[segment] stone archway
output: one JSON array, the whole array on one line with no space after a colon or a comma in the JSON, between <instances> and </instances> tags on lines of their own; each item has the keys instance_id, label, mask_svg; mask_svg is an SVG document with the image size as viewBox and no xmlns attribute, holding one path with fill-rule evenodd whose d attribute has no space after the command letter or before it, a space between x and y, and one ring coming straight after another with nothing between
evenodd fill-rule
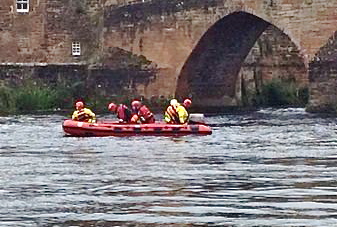
<instances>
[{"instance_id":1,"label":"stone archway","mask_svg":"<svg viewBox=\"0 0 337 227\"><path fill-rule=\"evenodd\" d=\"M288 67L292 64L293 72L298 75L300 83L306 83L307 71L305 63L298 49L288 36L279 29L262 19L249 13L239 11L224 17L215 23L202 37L185 63L178 78L176 96L181 97L189 96L193 98L195 107L211 107L236 106L241 105L241 79L248 81L250 77L248 71L254 72L258 67L262 73L260 77L266 77L261 69L265 69L269 67L269 72L273 75L273 70L286 74L282 67ZM272 57L268 56L268 51L261 50L263 44L272 46L269 48L273 51L281 51L284 56L278 52L273 54L279 57ZM260 59L250 59L257 56L252 47L260 48ZM266 39L268 35L273 34L269 43L265 40L261 40L261 44L257 46L257 40L262 38ZM281 77L275 74L270 77ZM289 60L282 59L289 57Z\"/></svg>"}]
</instances>

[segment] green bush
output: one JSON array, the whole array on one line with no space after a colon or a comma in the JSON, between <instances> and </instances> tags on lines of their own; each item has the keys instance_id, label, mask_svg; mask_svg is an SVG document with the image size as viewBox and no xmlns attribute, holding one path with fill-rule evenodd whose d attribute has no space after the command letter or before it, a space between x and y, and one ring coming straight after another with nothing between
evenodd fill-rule
<instances>
[{"instance_id":1,"label":"green bush","mask_svg":"<svg viewBox=\"0 0 337 227\"><path fill-rule=\"evenodd\" d=\"M263 85L259 94L256 95L256 104L259 106L269 106L273 107L278 106L303 106L307 105L309 93L308 92L308 88L298 88L294 83L274 79Z\"/></svg>"},{"instance_id":2,"label":"green bush","mask_svg":"<svg viewBox=\"0 0 337 227\"><path fill-rule=\"evenodd\" d=\"M4 86L0 86L0 113L6 113L14 111L16 107L14 94L14 90L8 87Z\"/></svg>"},{"instance_id":3,"label":"green bush","mask_svg":"<svg viewBox=\"0 0 337 227\"><path fill-rule=\"evenodd\" d=\"M17 89L17 90L14 96L16 108L19 111L24 111L45 110L49 110L55 108L56 104L57 97L57 93L56 91L46 87L47 88L41 87L25 87Z\"/></svg>"},{"instance_id":4,"label":"green bush","mask_svg":"<svg viewBox=\"0 0 337 227\"><path fill-rule=\"evenodd\" d=\"M42 85L36 85L28 83L30 84L25 84L19 87L12 88L7 86L0 86L0 114L4 114L20 112L30 112L44 110L50 110L58 108L62 109L72 107L72 103L70 99L66 97L71 97L71 92L64 89L59 89L41 86Z\"/></svg>"}]
</instances>

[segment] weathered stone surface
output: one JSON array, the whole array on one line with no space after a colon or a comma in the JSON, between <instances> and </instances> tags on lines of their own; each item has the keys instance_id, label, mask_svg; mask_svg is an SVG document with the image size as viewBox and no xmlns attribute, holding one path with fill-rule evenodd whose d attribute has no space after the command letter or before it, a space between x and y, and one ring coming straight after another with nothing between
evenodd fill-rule
<instances>
[{"instance_id":1,"label":"weathered stone surface","mask_svg":"<svg viewBox=\"0 0 337 227\"><path fill-rule=\"evenodd\" d=\"M310 64L309 78L310 84L310 98L308 107L308 111L317 112L337 112L337 39L336 41L337 31L329 40L326 45L321 48L319 52L315 55L314 59Z\"/></svg>"},{"instance_id":2,"label":"weathered stone surface","mask_svg":"<svg viewBox=\"0 0 337 227\"><path fill-rule=\"evenodd\" d=\"M32 81L33 84L43 85L52 89L55 88L73 87L81 84L80 88L74 93L75 97L63 97L70 100L87 96L100 96L107 99L117 96L121 96L128 97L133 95L135 96L142 92L142 86L147 85L153 78L151 71L138 69L133 73L122 68L111 69L107 68L94 68L90 65L78 63L68 64L14 64L10 65L6 64L0 64L0 85L4 85L10 87L17 87L24 86L27 81Z\"/></svg>"},{"instance_id":3,"label":"weathered stone surface","mask_svg":"<svg viewBox=\"0 0 337 227\"><path fill-rule=\"evenodd\" d=\"M304 84L309 66L314 68L310 70L310 77L312 82L311 107L332 99L334 95L329 95L329 99L324 98L327 90L319 86L319 79L322 74L334 88L334 71L325 64L333 64L329 57L336 53L336 47L327 44L335 38L329 39L336 30L337 12L337 1L333 0L262 0L165 0L140 1L116 0L30 0L30 13L17 13L14 0L2 0L0 8L0 62L8 64L19 62L31 63L36 62L51 64L62 63L67 64L80 63L97 66L101 65L109 49L117 47L146 58L156 64L160 68L155 81L141 86L142 94L148 97L155 95L194 95L196 103L204 103L202 96L212 105L240 105L240 80L247 75L247 80L252 77L252 73L266 78L282 76L295 78ZM254 47L262 48L268 42L253 44L262 41L264 36L259 39L259 34L266 34L270 38L274 37L264 30L271 26L276 28L289 38L287 42L278 39L267 41L272 45L271 49L280 51L270 56L261 56L261 51L254 52ZM81 42L81 56L75 57L71 55L71 44L74 40ZM220 29L213 29L220 21L227 25ZM208 62L208 56L217 59L213 65ZM191 59L197 59L197 66L189 65ZM220 36L232 45L221 44ZM231 20L233 15L240 13L238 20ZM247 18L252 29L245 27ZM213 37L213 45L205 38ZM201 53L196 50L205 43ZM314 60L315 56L321 57L319 63ZM220 50L222 58L217 57ZM211 31L216 31L213 35L209 35ZM230 60L236 60L231 63L225 63ZM289 66L291 62L296 62L293 66ZM309 64L312 60L316 64ZM292 68L285 71L285 67ZM233 37L238 38L236 43ZM201 80L203 85L199 86Z\"/></svg>"},{"instance_id":4,"label":"weathered stone surface","mask_svg":"<svg viewBox=\"0 0 337 227\"><path fill-rule=\"evenodd\" d=\"M335 23L337 2L333 1L258 1L252 0L238 1L171 1L154 1L136 5L122 6L114 10L106 10L105 25L108 29L104 33L106 46L117 46L143 55L155 62L168 73L165 77L158 77L156 81L158 88L165 83L173 84L172 88L178 87L176 94L181 96L192 95L197 103L205 103L213 105L240 105L239 70L250 77L251 73L258 72L259 76L267 78L276 77L291 78L303 85L308 82L308 75L309 63L316 53L336 29ZM288 42L275 43L278 41L270 42L275 46L271 49L282 51L268 57L264 56L263 61L256 61L249 74L243 65L253 65L242 60L247 53L241 52L241 61L219 67L210 64L202 55L210 55L196 50L205 36L220 19L225 20L235 12L245 12L256 16L261 20L256 20L255 25L264 21L282 31L284 36L288 36ZM231 27L235 26L239 21L230 22L227 30L223 29L221 33L227 32L233 36L239 36L239 31L235 34L229 32ZM187 65L195 52L199 60L191 65ZM225 72L226 76L215 76L216 80L212 79L209 74L221 75L227 69L232 68L232 72ZM247 42L248 39L237 39L242 43ZM205 71L203 74L199 69L186 70L195 67ZM251 38L255 36L253 32L247 35ZM224 48L223 44L214 48L219 49ZM233 64L238 66L233 69ZM204 81L201 86L199 81ZM228 54L227 59L232 58ZM210 97L214 97L212 102Z\"/></svg>"}]
</instances>

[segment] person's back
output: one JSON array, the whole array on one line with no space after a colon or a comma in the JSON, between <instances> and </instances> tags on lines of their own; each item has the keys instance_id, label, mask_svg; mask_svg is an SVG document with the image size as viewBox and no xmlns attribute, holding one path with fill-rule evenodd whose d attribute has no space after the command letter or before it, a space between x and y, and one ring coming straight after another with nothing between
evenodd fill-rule
<instances>
[{"instance_id":1,"label":"person's back","mask_svg":"<svg viewBox=\"0 0 337 227\"><path fill-rule=\"evenodd\" d=\"M188 117L189 115L185 107L179 103L178 102L176 109L177 112L179 117L179 122L180 124L184 124L188 122Z\"/></svg>"},{"instance_id":2,"label":"person's back","mask_svg":"<svg viewBox=\"0 0 337 227\"><path fill-rule=\"evenodd\" d=\"M172 99L170 102L170 106L167 107L164 118L164 121L171 124L183 124L187 123L188 119L188 113L183 105L180 104L176 99Z\"/></svg>"},{"instance_id":3,"label":"person's back","mask_svg":"<svg viewBox=\"0 0 337 227\"><path fill-rule=\"evenodd\" d=\"M144 123L154 123L155 121L154 115L146 105L142 105L140 109L139 110L138 114L140 117L141 122Z\"/></svg>"},{"instance_id":4,"label":"person's back","mask_svg":"<svg viewBox=\"0 0 337 227\"><path fill-rule=\"evenodd\" d=\"M119 105L118 105L117 109L116 113L117 111L117 118L120 119L121 122L128 123L131 121L131 115L132 115L130 110L126 105L122 104L121 104Z\"/></svg>"},{"instance_id":5,"label":"person's back","mask_svg":"<svg viewBox=\"0 0 337 227\"><path fill-rule=\"evenodd\" d=\"M136 100L132 102L132 107L133 115L130 122L135 123L136 123L139 119L141 123L155 123L155 120L154 115L147 106L142 104L140 101Z\"/></svg>"},{"instance_id":6,"label":"person's back","mask_svg":"<svg viewBox=\"0 0 337 227\"><path fill-rule=\"evenodd\" d=\"M173 124L177 124L179 121L179 116L177 112L176 107L177 103L178 103L176 99L172 99L170 102L170 104L167 108L164 115L164 120L166 123Z\"/></svg>"},{"instance_id":7,"label":"person's back","mask_svg":"<svg viewBox=\"0 0 337 227\"><path fill-rule=\"evenodd\" d=\"M121 123L130 123L131 119L131 112L127 106L123 104L116 105L115 103L110 103L108 106L108 110L117 115L117 117Z\"/></svg>"}]
</instances>

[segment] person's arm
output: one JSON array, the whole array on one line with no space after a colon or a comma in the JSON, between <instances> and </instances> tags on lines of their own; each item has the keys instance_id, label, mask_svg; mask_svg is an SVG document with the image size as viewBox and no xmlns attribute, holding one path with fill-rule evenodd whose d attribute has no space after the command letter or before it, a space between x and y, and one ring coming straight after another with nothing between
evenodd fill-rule
<instances>
[{"instance_id":1,"label":"person's arm","mask_svg":"<svg viewBox=\"0 0 337 227\"><path fill-rule=\"evenodd\" d=\"M96 121L96 115L89 109L85 109L85 113L89 115L90 117L89 122L91 123L95 123Z\"/></svg>"},{"instance_id":2,"label":"person's arm","mask_svg":"<svg viewBox=\"0 0 337 227\"><path fill-rule=\"evenodd\" d=\"M140 117L136 114L134 114L131 119L131 123L137 123L137 122L139 118Z\"/></svg>"},{"instance_id":3,"label":"person's arm","mask_svg":"<svg viewBox=\"0 0 337 227\"><path fill-rule=\"evenodd\" d=\"M177 110L179 117L179 121L181 124L185 124L187 121L188 117L188 113L184 107L182 106L180 106Z\"/></svg>"},{"instance_id":4,"label":"person's arm","mask_svg":"<svg viewBox=\"0 0 337 227\"><path fill-rule=\"evenodd\" d=\"M164 121L167 123L171 122L171 117L168 113L167 110L164 115Z\"/></svg>"},{"instance_id":5,"label":"person's arm","mask_svg":"<svg viewBox=\"0 0 337 227\"><path fill-rule=\"evenodd\" d=\"M72 115L72 119L75 120L78 118L78 111L74 111Z\"/></svg>"}]
</instances>

